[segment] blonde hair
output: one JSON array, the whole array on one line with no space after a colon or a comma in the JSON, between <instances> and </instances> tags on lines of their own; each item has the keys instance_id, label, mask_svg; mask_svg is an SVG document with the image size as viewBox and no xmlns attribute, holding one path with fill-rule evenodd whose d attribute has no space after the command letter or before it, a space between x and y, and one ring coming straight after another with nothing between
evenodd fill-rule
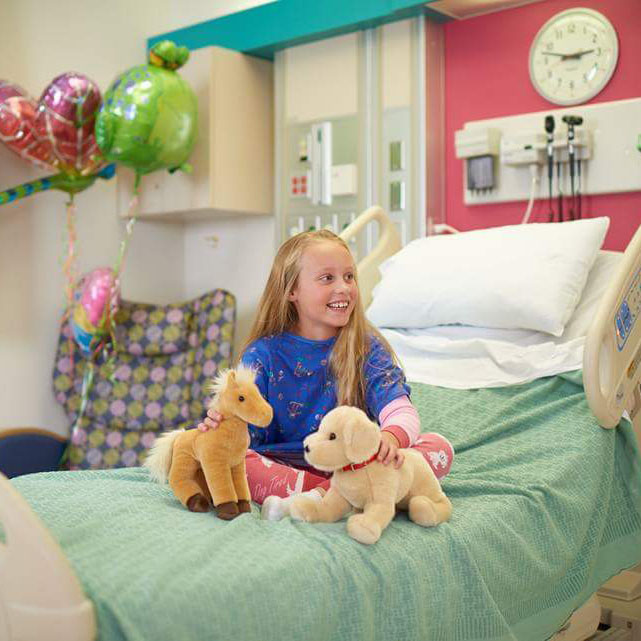
<instances>
[{"instance_id":1,"label":"blonde hair","mask_svg":"<svg viewBox=\"0 0 641 641\"><path fill-rule=\"evenodd\" d=\"M300 263L304 251L313 243L328 242L336 243L352 255L348 246L339 236L328 230L319 230L300 233L290 238L282 244L275 258L266 286L259 303L258 312L246 343L241 351L241 356L250 343L265 336L275 335L288 331L293 331L298 321L298 315L294 303L289 300L289 294L295 289L301 268ZM370 336L375 336L390 354L395 363L399 363L391 347L376 328L367 321L359 295L347 324L339 330L330 356L330 369L337 385L337 400L339 405L353 405L366 411L365 384L363 373L366 358L370 348ZM354 277L358 286L357 273Z\"/></svg>"}]
</instances>

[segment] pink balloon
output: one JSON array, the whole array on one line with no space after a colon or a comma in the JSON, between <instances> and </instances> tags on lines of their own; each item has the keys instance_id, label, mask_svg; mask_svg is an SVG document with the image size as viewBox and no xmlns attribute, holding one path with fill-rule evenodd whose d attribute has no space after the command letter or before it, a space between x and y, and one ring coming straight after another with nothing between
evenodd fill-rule
<instances>
[{"instance_id":1,"label":"pink balloon","mask_svg":"<svg viewBox=\"0 0 641 641\"><path fill-rule=\"evenodd\" d=\"M95 269L85 276L85 280L81 295L80 302L85 311L88 320L94 327L98 327L105 314L105 308L110 307L110 314L112 317L118 306L120 297L119 284L112 269L103 267Z\"/></svg>"},{"instance_id":2,"label":"pink balloon","mask_svg":"<svg viewBox=\"0 0 641 641\"><path fill-rule=\"evenodd\" d=\"M45 90L39 100L35 123L35 129L38 137L49 141L56 159L58 168L63 171L75 171L83 175L93 174L102 162L94 133L95 119L101 104L101 95L98 86L84 75L74 72L67 72L55 78Z\"/></svg>"}]
</instances>

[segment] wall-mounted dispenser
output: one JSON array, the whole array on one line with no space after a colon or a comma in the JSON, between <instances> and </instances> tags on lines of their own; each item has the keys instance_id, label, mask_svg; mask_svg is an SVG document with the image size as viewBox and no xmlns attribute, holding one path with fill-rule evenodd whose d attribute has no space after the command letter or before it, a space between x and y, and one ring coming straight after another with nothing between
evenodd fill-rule
<instances>
[{"instance_id":1,"label":"wall-mounted dispenser","mask_svg":"<svg viewBox=\"0 0 641 641\"><path fill-rule=\"evenodd\" d=\"M455 132L455 143L456 157L466 160L466 191L473 193L485 193L492 190L496 185L496 158L499 154L501 134L500 130L495 128L486 128L471 130L464 129Z\"/></svg>"}]
</instances>

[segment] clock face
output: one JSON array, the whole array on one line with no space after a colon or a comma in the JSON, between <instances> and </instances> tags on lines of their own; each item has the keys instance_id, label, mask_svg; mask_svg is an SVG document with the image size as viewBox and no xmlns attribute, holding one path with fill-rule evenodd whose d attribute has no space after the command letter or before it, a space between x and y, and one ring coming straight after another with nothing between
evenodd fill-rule
<instances>
[{"instance_id":1,"label":"clock face","mask_svg":"<svg viewBox=\"0 0 641 641\"><path fill-rule=\"evenodd\" d=\"M530 48L529 67L531 80L535 88L544 98L553 103L563 105L572 105L584 102L596 95L606 86L616 67L618 56L618 42L616 33L611 23L601 14L593 10L581 8L576 8L559 13L544 24L537 34Z\"/></svg>"}]
</instances>

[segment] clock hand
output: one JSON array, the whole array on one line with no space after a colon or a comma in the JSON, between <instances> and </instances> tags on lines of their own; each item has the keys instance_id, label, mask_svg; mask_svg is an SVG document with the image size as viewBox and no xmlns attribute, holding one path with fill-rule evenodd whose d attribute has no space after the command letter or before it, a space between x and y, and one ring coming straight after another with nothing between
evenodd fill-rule
<instances>
[{"instance_id":1,"label":"clock hand","mask_svg":"<svg viewBox=\"0 0 641 641\"><path fill-rule=\"evenodd\" d=\"M552 52L542 52L542 55L556 56L561 57L562 60L578 59L582 57L583 55L594 52L594 49L589 49L591 50L579 51L571 54Z\"/></svg>"},{"instance_id":2,"label":"clock hand","mask_svg":"<svg viewBox=\"0 0 641 641\"><path fill-rule=\"evenodd\" d=\"M594 48L589 50L579 51L575 53L571 54L567 54L563 59L579 59L584 55L594 52Z\"/></svg>"}]
</instances>

